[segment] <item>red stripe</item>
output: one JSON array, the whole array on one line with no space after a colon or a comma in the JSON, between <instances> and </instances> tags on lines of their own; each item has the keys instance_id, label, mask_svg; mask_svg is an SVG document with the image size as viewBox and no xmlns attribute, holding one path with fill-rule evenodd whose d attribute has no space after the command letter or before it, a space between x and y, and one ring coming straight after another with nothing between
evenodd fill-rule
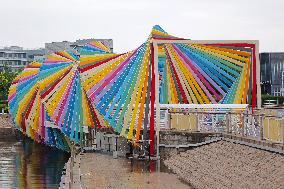
<instances>
[{"instance_id":1,"label":"red stripe","mask_svg":"<svg viewBox=\"0 0 284 189\"><path fill-rule=\"evenodd\" d=\"M35 66L29 65L25 68L40 68L42 66Z\"/></svg>"},{"instance_id":2,"label":"red stripe","mask_svg":"<svg viewBox=\"0 0 284 189\"><path fill-rule=\"evenodd\" d=\"M198 76L201 81L201 83L203 82L205 86L206 87L210 90L208 90L209 94L210 92L214 94L212 95L215 95L215 99L218 101L221 100L222 96L221 98L220 96L211 85L211 84L207 82L207 81L203 76L195 67L187 57L182 53L180 49L178 49L174 44L173 47L177 53L181 56L185 63L192 69L195 74L196 72L197 78ZM205 90L204 92L206 93Z\"/></svg>"},{"instance_id":3,"label":"red stripe","mask_svg":"<svg viewBox=\"0 0 284 189\"><path fill-rule=\"evenodd\" d=\"M218 43L220 44L205 44L208 45L225 46L229 46L242 47L247 47L252 48L253 53L252 62L252 94L252 101L251 99L252 110L252 112L254 107L255 109L256 105L256 95L257 91L256 80L256 59L255 44L243 43L231 43L227 44L223 43Z\"/></svg>"},{"instance_id":4,"label":"red stripe","mask_svg":"<svg viewBox=\"0 0 284 189\"><path fill-rule=\"evenodd\" d=\"M181 92L182 98L183 98L183 102L186 104L188 104L188 100L187 99L184 91L179 78L177 74L176 69L174 67L170 57L169 54L168 50L166 48L166 52L168 56L169 61L173 69L174 74L177 80L178 86Z\"/></svg>"},{"instance_id":5,"label":"red stripe","mask_svg":"<svg viewBox=\"0 0 284 189\"><path fill-rule=\"evenodd\" d=\"M66 104L66 102L70 94L70 91L73 86L74 82L74 80L75 74L74 76L71 80L71 81L70 85L66 86L68 87L66 94L67 94L63 101L62 102L61 106L60 104L60 109L57 116L56 115L55 121L58 126L58 122L61 117L63 111Z\"/></svg>"},{"instance_id":6,"label":"red stripe","mask_svg":"<svg viewBox=\"0 0 284 189\"><path fill-rule=\"evenodd\" d=\"M153 44L151 44L151 56L152 62L151 60L152 65L151 88L150 106L150 131L149 135L150 143L150 156L153 156L154 154L154 112L155 94L155 79L154 62L154 51Z\"/></svg>"},{"instance_id":7,"label":"red stripe","mask_svg":"<svg viewBox=\"0 0 284 189\"><path fill-rule=\"evenodd\" d=\"M97 128L101 128L102 127L96 113L94 110L92 105L90 105L91 107L90 106L91 110L91 113L92 111L95 121L95 122L97 125L96 126Z\"/></svg>"},{"instance_id":8,"label":"red stripe","mask_svg":"<svg viewBox=\"0 0 284 189\"><path fill-rule=\"evenodd\" d=\"M111 58L107 59L92 65L82 68L78 68L79 72L82 73L88 70L101 65L118 57L124 54L120 54L120 55L115 56Z\"/></svg>"},{"instance_id":9,"label":"red stripe","mask_svg":"<svg viewBox=\"0 0 284 189\"><path fill-rule=\"evenodd\" d=\"M44 105L45 104L41 103L41 109L40 107L41 115L41 124L42 122L41 130L41 134L43 141L45 138L45 114Z\"/></svg>"},{"instance_id":10,"label":"red stripe","mask_svg":"<svg viewBox=\"0 0 284 189\"><path fill-rule=\"evenodd\" d=\"M254 44L244 43L226 43L228 44L224 43L217 43L215 44L202 44L205 45L212 45L216 46L214 45L219 46L228 46L243 47L247 47L254 48L255 45Z\"/></svg>"},{"instance_id":11,"label":"red stripe","mask_svg":"<svg viewBox=\"0 0 284 189\"><path fill-rule=\"evenodd\" d=\"M162 37L158 38L154 37L151 39L156 40L187 40L183 38L170 37L160 38Z\"/></svg>"},{"instance_id":12,"label":"red stripe","mask_svg":"<svg viewBox=\"0 0 284 189\"><path fill-rule=\"evenodd\" d=\"M63 78L70 72L71 68L65 72L63 76L58 79L48 90L41 95L42 99L44 99L48 93L50 93L55 87L62 79Z\"/></svg>"},{"instance_id":13,"label":"red stripe","mask_svg":"<svg viewBox=\"0 0 284 189\"><path fill-rule=\"evenodd\" d=\"M64 54L59 52L55 52L55 54L68 59L69 60L75 61L73 57L70 55L70 57L69 57ZM72 59L69 58L72 57ZM64 60L63 59L63 61L64 61Z\"/></svg>"},{"instance_id":14,"label":"red stripe","mask_svg":"<svg viewBox=\"0 0 284 189\"><path fill-rule=\"evenodd\" d=\"M33 105L36 98L36 94L38 90L37 89L33 95L31 103L29 106L29 107L25 115L25 119L27 119L29 115Z\"/></svg>"},{"instance_id":15,"label":"red stripe","mask_svg":"<svg viewBox=\"0 0 284 189\"><path fill-rule=\"evenodd\" d=\"M22 117L21 124L22 122L21 126L23 130L23 133L26 134L26 130L25 121L24 115L22 113Z\"/></svg>"},{"instance_id":16,"label":"red stripe","mask_svg":"<svg viewBox=\"0 0 284 189\"><path fill-rule=\"evenodd\" d=\"M89 106L92 117L95 124L96 128L100 128L102 127L96 113L92 104L86 94L84 89L82 89L83 92L81 93L84 93L83 96L84 94L87 101L87 105Z\"/></svg>"},{"instance_id":17,"label":"red stripe","mask_svg":"<svg viewBox=\"0 0 284 189\"><path fill-rule=\"evenodd\" d=\"M256 84L256 55L255 50L255 46L254 44L252 48L253 50L253 63L252 67L253 71L252 82L252 112L254 107L255 109L256 105L256 94L257 92L256 87L257 89Z\"/></svg>"}]
</instances>

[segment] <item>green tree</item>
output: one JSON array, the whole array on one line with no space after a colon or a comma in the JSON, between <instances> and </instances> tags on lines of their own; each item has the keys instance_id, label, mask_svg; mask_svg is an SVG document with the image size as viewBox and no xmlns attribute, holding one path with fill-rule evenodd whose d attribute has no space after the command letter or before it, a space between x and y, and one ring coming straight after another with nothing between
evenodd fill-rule
<instances>
[{"instance_id":1,"label":"green tree","mask_svg":"<svg viewBox=\"0 0 284 189\"><path fill-rule=\"evenodd\" d=\"M12 82L17 75L18 73L10 71L12 70L6 66L5 65L3 71L0 72L0 103L7 101L8 97L9 89L11 85Z\"/></svg>"}]
</instances>

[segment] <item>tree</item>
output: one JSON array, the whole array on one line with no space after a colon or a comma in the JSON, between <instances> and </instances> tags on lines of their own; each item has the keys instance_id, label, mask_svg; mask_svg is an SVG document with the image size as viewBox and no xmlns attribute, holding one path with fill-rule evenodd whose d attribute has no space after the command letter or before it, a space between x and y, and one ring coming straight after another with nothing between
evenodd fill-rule
<instances>
[{"instance_id":1,"label":"tree","mask_svg":"<svg viewBox=\"0 0 284 189\"><path fill-rule=\"evenodd\" d=\"M10 71L12 70L6 66L5 65L3 71L0 72L0 101L7 101L8 97L9 89L11 85L12 82L17 75L18 73Z\"/></svg>"}]
</instances>

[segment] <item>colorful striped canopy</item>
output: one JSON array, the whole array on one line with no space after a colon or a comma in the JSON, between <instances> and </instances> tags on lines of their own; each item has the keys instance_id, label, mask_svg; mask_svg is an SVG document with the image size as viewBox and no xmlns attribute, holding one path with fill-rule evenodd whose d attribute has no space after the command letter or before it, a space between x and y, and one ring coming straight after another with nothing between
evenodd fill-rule
<instances>
[{"instance_id":1,"label":"colorful striped canopy","mask_svg":"<svg viewBox=\"0 0 284 189\"><path fill-rule=\"evenodd\" d=\"M63 135L79 144L83 134L83 127L111 127L117 132L129 139L137 141L141 138L141 129L150 130L150 140L152 154L154 143L154 127L155 101L164 104L212 104L216 103L231 104L239 104L251 102L255 106L256 97L255 70L251 78L251 69L255 69L255 44L243 43L187 43L187 40L169 35L160 26L154 26L151 33L146 42L133 51L120 54L114 54L103 43L94 41L82 47L77 54L66 51L57 52L47 56L43 63L35 62L26 67L22 73L17 77L10 88L9 99L10 111L14 120L16 127L31 138L51 145L60 146L62 142L57 142L54 136ZM158 73L159 86L155 87L155 77ZM155 93L159 93L159 99L155 99ZM157 44L156 55L153 43ZM158 68L158 72L155 71L155 63ZM156 57L159 62L154 62ZM253 95L248 94L250 90Z\"/></svg>"}]
</instances>

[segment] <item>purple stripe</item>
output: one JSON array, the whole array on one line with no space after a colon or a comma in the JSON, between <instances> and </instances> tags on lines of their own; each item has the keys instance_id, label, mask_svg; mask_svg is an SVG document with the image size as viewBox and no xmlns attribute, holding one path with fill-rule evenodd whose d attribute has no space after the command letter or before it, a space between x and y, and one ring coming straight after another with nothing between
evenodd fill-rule
<instances>
[{"instance_id":1,"label":"purple stripe","mask_svg":"<svg viewBox=\"0 0 284 189\"><path fill-rule=\"evenodd\" d=\"M117 68L113 70L103 79L90 89L89 91L91 94L90 93L89 98L93 101L94 98L97 93L101 90L113 79L115 75L117 75L120 70L129 62L130 58L132 58L132 56L136 53L137 49L132 53L132 54L127 57L127 59L122 62Z\"/></svg>"},{"instance_id":2,"label":"purple stripe","mask_svg":"<svg viewBox=\"0 0 284 189\"><path fill-rule=\"evenodd\" d=\"M178 48L174 45L173 46L175 50L184 61L183 62L187 63L185 64L184 64L194 77L197 82L203 90L207 95L210 100L212 101L210 102L216 103L215 99L213 98L211 94L203 84L200 80L201 79L206 85L207 83L207 81L202 77L201 76L199 80L199 78L195 73L196 72L199 76L200 75L199 73L195 68L195 71L195 72L192 69L194 69L194 68L191 68L191 64L190 62ZM209 85L210 86L206 86L214 93L216 93L213 88ZM218 96L215 97L221 98L220 97L217 93Z\"/></svg>"}]
</instances>

